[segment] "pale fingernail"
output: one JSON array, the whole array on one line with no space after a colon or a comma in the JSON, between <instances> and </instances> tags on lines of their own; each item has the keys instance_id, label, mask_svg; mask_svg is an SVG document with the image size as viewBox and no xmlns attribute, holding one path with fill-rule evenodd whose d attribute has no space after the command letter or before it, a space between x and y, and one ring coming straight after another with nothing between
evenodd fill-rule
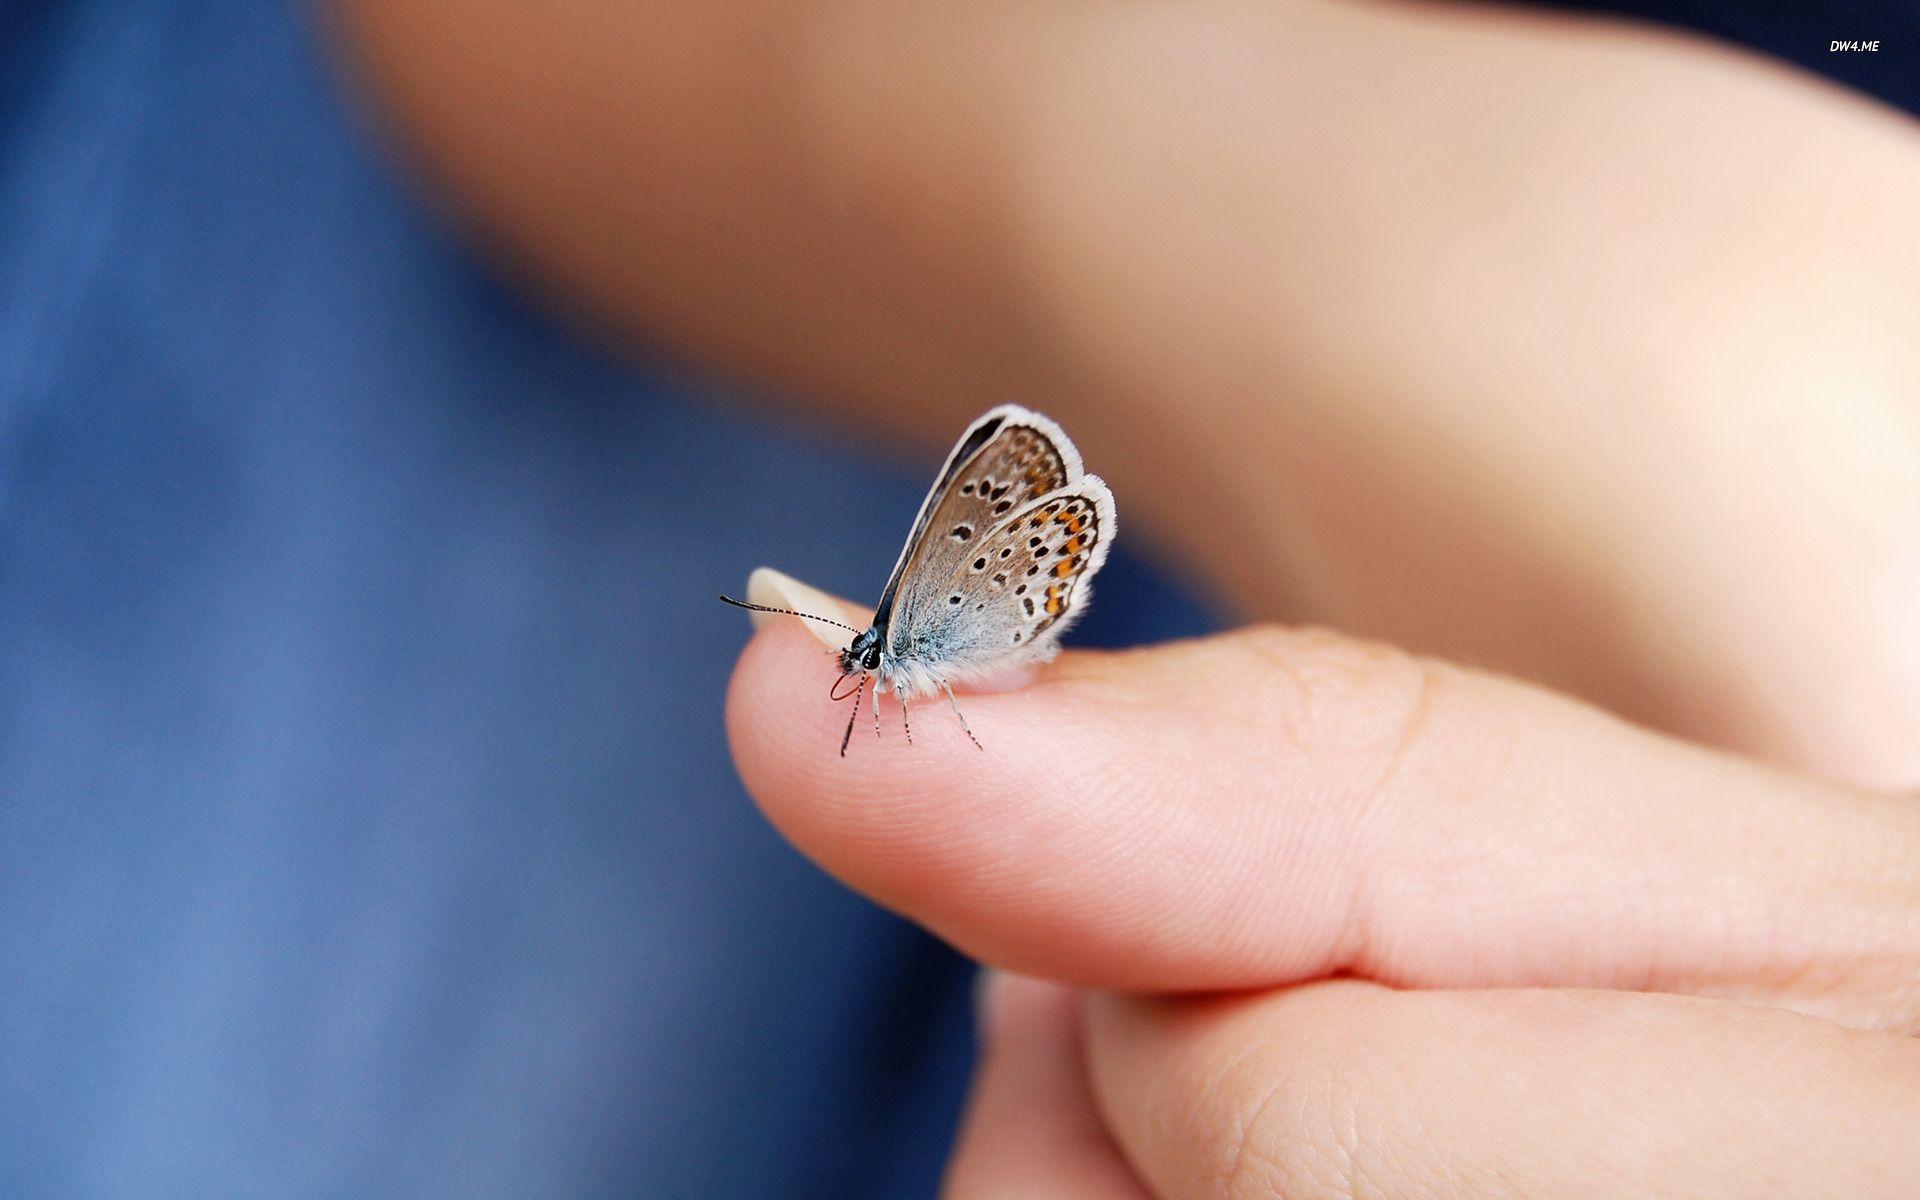
<instances>
[{"instance_id":1,"label":"pale fingernail","mask_svg":"<svg viewBox=\"0 0 1920 1200\"><path fill-rule=\"evenodd\" d=\"M991 1036L993 1023L991 1009L992 997L1001 973L984 965L976 968L972 989L973 1010L976 1038L980 1045L984 1046Z\"/></svg>"},{"instance_id":2,"label":"pale fingernail","mask_svg":"<svg viewBox=\"0 0 1920 1200\"><path fill-rule=\"evenodd\" d=\"M824 645L836 650L845 646L850 638L847 631L827 622L840 621L852 622L854 616L840 600L772 568L763 566L752 571L747 586L747 598L750 603L787 610L797 614L814 614L828 620L812 620L802 616L802 622ZM748 616L758 630L777 615L751 610Z\"/></svg>"}]
</instances>

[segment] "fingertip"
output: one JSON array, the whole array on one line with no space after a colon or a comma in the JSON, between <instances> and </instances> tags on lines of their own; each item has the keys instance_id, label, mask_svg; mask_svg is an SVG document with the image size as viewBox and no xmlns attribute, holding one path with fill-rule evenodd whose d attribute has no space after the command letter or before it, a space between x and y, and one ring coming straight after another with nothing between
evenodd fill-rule
<instances>
[{"instance_id":1,"label":"fingertip","mask_svg":"<svg viewBox=\"0 0 1920 1200\"><path fill-rule=\"evenodd\" d=\"M832 703L827 694L841 674L834 658L869 617L854 605L764 565L752 571L747 582L748 616L754 632L735 665L728 688L726 714L729 738L742 771L758 749L798 744L789 727L798 721L805 729L819 723Z\"/></svg>"},{"instance_id":2,"label":"fingertip","mask_svg":"<svg viewBox=\"0 0 1920 1200\"><path fill-rule=\"evenodd\" d=\"M736 766L747 789L765 814L798 848L855 887L890 903L884 883L897 869L911 873L912 855L889 852L902 826L924 830L940 821L941 797L950 779L981 765L969 757L980 754L951 723L944 696L935 704L913 704L912 743L897 698L880 695L871 680L859 685L844 676L835 661L792 619L778 618L751 638L736 664L728 690L726 724Z\"/></svg>"},{"instance_id":3,"label":"fingertip","mask_svg":"<svg viewBox=\"0 0 1920 1200\"><path fill-rule=\"evenodd\" d=\"M804 716L804 709L792 702L820 676L824 657L819 647L792 620L776 619L758 627L735 662L726 695L726 728L736 762L744 774L771 752L791 740L792 734L779 727Z\"/></svg>"},{"instance_id":4,"label":"fingertip","mask_svg":"<svg viewBox=\"0 0 1920 1200\"><path fill-rule=\"evenodd\" d=\"M975 986L976 1012L984 1044L994 1051L1001 1049L1017 1052L1021 1045L1039 1038L1070 1037L1077 1025L1082 993L1065 985L989 967L981 967Z\"/></svg>"},{"instance_id":5,"label":"fingertip","mask_svg":"<svg viewBox=\"0 0 1920 1200\"><path fill-rule=\"evenodd\" d=\"M1052 930L1064 916L1072 924L1078 903L1050 913L1047 891L1060 883L1059 865L1073 859L1069 844L1100 819L1101 795L1057 769L1061 745L1074 725L1093 726L1072 697L1043 688L997 695L961 695L960 703L984 750L969 739L943 696L911 704L913 741L909 744L899 701L889 693L881 699L875 737L875 688L866 687L856 719L852 700L831 700L839 668L792 619L776 618L747 642L728 688L726 722L737 770L762 812L798 849L854 888L1001 964L1033 970L1066 951L1056 964L1077 965ZM840 750L854 720L846 753Z\"/></svg>"}]
</instances>

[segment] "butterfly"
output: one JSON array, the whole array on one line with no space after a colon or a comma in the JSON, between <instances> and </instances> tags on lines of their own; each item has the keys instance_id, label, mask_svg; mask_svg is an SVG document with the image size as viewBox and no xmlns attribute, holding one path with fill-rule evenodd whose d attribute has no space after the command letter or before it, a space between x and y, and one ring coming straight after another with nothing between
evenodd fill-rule
<instances>
[{"instance_id":1,"label":"butterfly","mask_svg":"<svg viewBox=\"0 0 1920 1200\"><path fill-rule=\"evenodd\" d=\"M811 617L857 634L836 656L841 673L832 693L834 700L855 701L840 748L844 757L867 685L873 683L876 734L880 693L891 689L900 704L909 742L912 737L906 702L944 691L969 738L979 746L954 696L952 683L986 676L1016 664L1043 661L1057 653L1059 637L1089 603L1091 579L1103 566L1116 531L1114 498L1104 480L1085 473L1079 453L1057 422L1018 405L1002 405L975 420L951 451L916 517L866 631L821 617L719 597L739 607ZM842 691L848 679L859 680L851 693Z\"/></svg>"}]
</instances>

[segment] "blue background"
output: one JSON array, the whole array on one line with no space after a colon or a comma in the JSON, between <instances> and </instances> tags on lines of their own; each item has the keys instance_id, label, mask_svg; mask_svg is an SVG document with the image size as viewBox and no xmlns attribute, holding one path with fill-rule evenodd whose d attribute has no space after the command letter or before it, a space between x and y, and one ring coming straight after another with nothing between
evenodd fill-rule
<instances>
[{"instance_id":1,"label":"blue background","mask_svg":"<svg viewBox=\"0 0 1920 1200\"><path fill-rule=\"evenodd\" d=\"M298 9L250 0L8 7L0 41L0 734L0 1197L412 1196L899 1197L931 1195L965 1083L971 1036L969 968L942 945L842 890L776 838L741 792L719 721L725 678L749 624L714 599L769 559L853 595L876 596L936 461L892 465L854 441L769 422L739 403L599 357L527 307L455 242L380 158ZM1205 617L1121 550L1080 642L1128 642L1203 629Z\"/></svg>"},{"instance_id":2,"label":"blue background","mask_svg":"<svg viewBox=\"0 0 1920 1200\"><path fill-rule=\"evenodd\" d=\"M971 1035L967 966L932 940L843 891L788 850L751 809L727 761L719 718L724 678L747 624L712 598L769 558L850 595L875 595L934 463L878 463L867 446L772 420L700 386L617 364L574 342L477 264L383 163L295 8L249 0L25 4L0 5L0 1197L368 1196L905 1197L932 1194L965 1082ZM1079 642L1118 645L1210 628L1202 607L1121 546ZM1799 19L1748 6L1729 32L1796 54ZM1819 37L1893 37L1903 17L1889 6ZM1882 93L1912 103L1912 55L1889 48Z\"/></svg>"}]
</instances>

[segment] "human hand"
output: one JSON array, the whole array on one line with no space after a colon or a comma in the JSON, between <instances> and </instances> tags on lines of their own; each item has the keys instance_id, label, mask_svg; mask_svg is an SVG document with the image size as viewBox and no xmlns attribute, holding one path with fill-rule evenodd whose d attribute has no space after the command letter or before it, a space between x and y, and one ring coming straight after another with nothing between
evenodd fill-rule
<instances>
[{"instance_id":1,"label":"human hand","mask_svg":"<svg viewBox=\"0 0 1920 1200\"><path fill-rule=\"evenodd\" d=\"M1020 690L962 698L984 753L928 712L910 749L893 732L838 756L841 713L824 699L834 668L797 621L777 617L749 644L734 675L727 720L742 779L793 843L848 883L998 967L1099 991L1083 1009L1070 991L1024 980L1004 986L971 1118L949 1182L954 1200L1034 1195L1084 1200L1284 1195L1907 1195L1920 1170L1920 939L1920 805L1787 774L1650 733L1541 690L1322 633L1263 629L1129 653L1069 652ZM790 607L832 602L790 594Z\"/></svg>"}]
</instances>

